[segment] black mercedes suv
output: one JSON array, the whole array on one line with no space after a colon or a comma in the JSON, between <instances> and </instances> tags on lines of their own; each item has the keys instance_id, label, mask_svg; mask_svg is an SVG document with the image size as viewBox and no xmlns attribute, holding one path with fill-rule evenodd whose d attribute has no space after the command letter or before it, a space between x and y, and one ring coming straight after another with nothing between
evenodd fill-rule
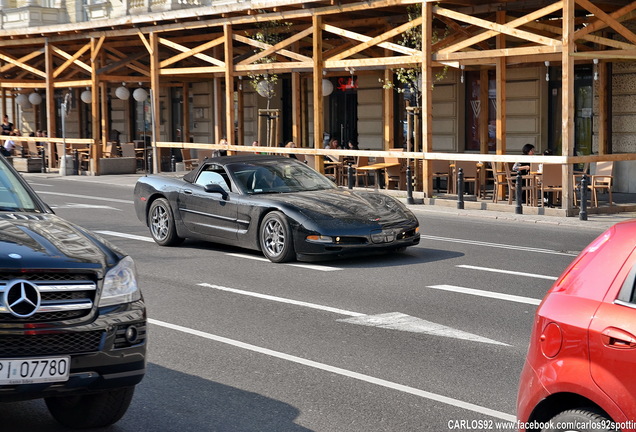
<instances>
[{"instance_id":1,"label":"black mercedes suv","mask_svg":"<svg viewBox=\"0 0 636 432\"><path fill-rule=\"evenodd\" d=\"M10 401L43 398L53 417L64 425L75 428L90 428L106 426L116 422L124 415L132 399L135 387L143 378L146 365L146 311L138 284L133 260L123 252L94 234L57 216L35 193L4 157L0 155L0 401Z\"/></svg>"}]
</instances>

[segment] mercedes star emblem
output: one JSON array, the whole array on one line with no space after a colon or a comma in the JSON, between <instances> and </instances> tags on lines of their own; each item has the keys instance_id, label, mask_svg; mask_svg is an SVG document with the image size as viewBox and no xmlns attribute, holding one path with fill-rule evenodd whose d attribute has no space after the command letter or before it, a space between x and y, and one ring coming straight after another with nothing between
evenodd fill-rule
<instances>
[{"instance_id":1,"label":"mercedes star emblem","mask_svg":"<svg viewBox=\"0 0 636 432\"><path fill-rule=\"evenodd\" d=\"M41 301L40 293L36 286L30 282L25 280L17 279L9 282L4 293L4 303L9 312L15 316L21 318L26 318L31 316L36 313L40 305Z\"/></svg>"}]
</instances>

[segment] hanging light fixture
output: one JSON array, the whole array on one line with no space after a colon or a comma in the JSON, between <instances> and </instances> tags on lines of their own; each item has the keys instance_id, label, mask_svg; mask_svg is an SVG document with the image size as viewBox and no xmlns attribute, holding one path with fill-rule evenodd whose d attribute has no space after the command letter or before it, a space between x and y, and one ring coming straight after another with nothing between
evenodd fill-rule
<instances>
[{"instance_id":1,"label":"hanging light fixture","mask_svg":"<svg viewBox=\"0 0 636 432\"><path fill-rule=\"evenodd\" d=\"M546 78L545 76L546 81L549 81L550 79L549 73L550 61L545 61L544 63L546 67Z\"/></svg>"},{"instance_id":2,"label":"hanging light fixture","mask_svg":"<svg viewBox=\"0 0 636 432\"><path fill-rule=\"evenodd\" d=\"M273 94L273 86L270 82L265 79L257 83L256 90L259 95L263 97L270 98Z\"/></svg>"},{"instance_id":3,"label":"hanging light fixture","mask_svg":"<svg viewBox=\"0 0 636 432\"><path fill-rule=\"evenodd\" d=\"M127 87L126 89L125 83L122 82L122 86L118 87L115 91L115 94L118 99L123 100L128 100L130 96L130 92Z\"/></svg>"},{"instance_id":4,"label":"hanging light fixture","mask_svg":"<svg viewBox=\"0 0 636 432\"><path fill-rule=\"evenodd\" d=\"M33 105L39 105L42 101L42 96L37 91L32 92L28 97L29 102Z\"/></svg>"},{"instance_id":5,"label":"hanging light fixture","mask_svg":"<svg viewBox=\"0 0 636 432\"><path fill-rule=\"evenodd\" d=\"M89 104L92 102L92 92L88 88L82 92L80 96L80 98L84 103Z\"/></svg>"},{"instance_id":6,"label":"hanging light fixture","mask_svg":"<svg viewBox=\"0 0 636 432\"><path fill-rule=\"evenodd\" d=\"M29 104L29 99L27 95L22 93L21 93L17 95L15 99L16 103L21 107L28 107L30 103Z\"/></svg>"},{"instance_id":7,"label":"hanging light fixture","mask_svg":"<svg viewBox=\"0 0 636 432\"><path fill-rule=\"evenodd\" d=\"M597 81L599 77L598 69L599 59L595 58L594 60L593 58L594 70L593 77L594 81Z\"/></svg>"},{"instance_id":8,"label":"hanging light fixture","mask_svg":"<svg viewBox=\"0 0 636 432\"><path fill-rule=\"evenodd\" d=\"M465 67L464 65L460 65L461 72L460 81L463 84L465 80L464 75L464 71Z\"/></svg>"},{"instance_id":9,"label":"hanging light fixture","mask_svg":"<svg viewBox=\"0 0 636 432\"><path fill-rule=\"evenodd\" d=\"M148 94L146 90L140 87L140 88L135 89L133 93L133 98L138 102L143 102L147 100L148 96Z\"/></svg>"},{"instance_id":10,"label":"hanging light fixture","mask_svg":"<svg viewBox=\"0 0 636 432\"><path fill-rule=\"evenodd\" d=\"M333 84L329 79L323 78L322 81L322 92L323 96L328 96L332 93L334 88Z\"/></svg>"}]
</instances>

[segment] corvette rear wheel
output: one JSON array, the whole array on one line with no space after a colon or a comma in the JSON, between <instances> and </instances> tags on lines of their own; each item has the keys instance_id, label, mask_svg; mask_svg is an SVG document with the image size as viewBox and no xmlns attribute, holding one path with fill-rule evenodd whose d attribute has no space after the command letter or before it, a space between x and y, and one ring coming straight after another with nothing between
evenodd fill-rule
<instances>
[{"instance_id":1,"label":"corvette rear wheel","mask_svg":"<svg viewBox=\"0 0 636 432\"><path fill-rule=\"evenodd\" d=\"M271 261L277 263L287 262L295 258L295 253L293 243L292 233L286 218L281 212L271 212L265 216L262 222L260 230L260 243L263 254Z\"/></svg>"},{"instance_id":2,"label":"corvette rear wheel","mask_svg":"<svg viewBox=\"0 0 636 432\"><path fill-rule=\"evenodd\" d=\"M184 240L177 235L172 211L167 200L163 198L159 198L152 203L149 213L149 224L151 235L156 243L163 246L170 246L177 245Z\"/></svg>"}]
</instances>

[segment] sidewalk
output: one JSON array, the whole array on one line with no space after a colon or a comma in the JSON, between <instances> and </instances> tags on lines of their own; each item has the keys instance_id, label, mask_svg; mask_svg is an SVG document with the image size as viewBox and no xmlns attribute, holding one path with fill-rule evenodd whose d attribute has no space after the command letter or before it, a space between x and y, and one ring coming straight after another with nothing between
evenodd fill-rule
<instances>
[{"instance_id":1,"label":"sidewalk","mask_svg":"<svg viewBox=\"0 0 636 432\"><path fill-rule=\"evenodd\" d=\"M537 208L529 208L523 207L524 214L515 214L515 205L500 204L495 206L487 206L480 202L465 201L465 209L457 209L457 201L449 199L431 199L425 200L415 198L416 204L407 205L415 214L441 214L453 217L490 219L509 223L540 224L563 226L601 231L616 223L636 218L636 210L617 213L604 213L588 214L588 220L580 220L579 216L567 217L558 215L559 211L555 209L545 209L545 214L532 214L537 212ZM138 178L143 177L144 173L95 176L61 176L57 172L51 173L22 173L23 177L31 182L47 178L68 181L96 182L128 188L132 190ZM406 194L402 191L389 191L398 198L406 204ZM178 177L183 176L184 172L164 173L162 175ZM621 198L617 196L620 205Z\"/></svg>"}]
</instances>

